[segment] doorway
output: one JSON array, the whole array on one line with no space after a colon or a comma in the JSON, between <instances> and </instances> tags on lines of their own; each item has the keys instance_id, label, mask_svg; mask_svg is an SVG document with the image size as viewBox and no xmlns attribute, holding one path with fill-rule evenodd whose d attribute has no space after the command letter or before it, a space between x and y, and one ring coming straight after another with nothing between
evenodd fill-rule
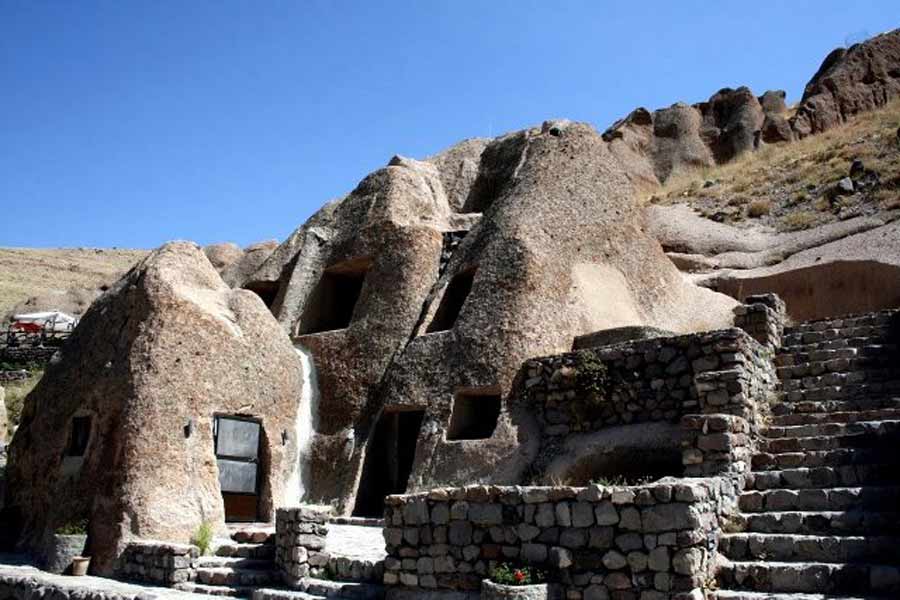
<instances>
[{"instance_id":1,"label":"doorway","mask_svg":"<svg viewBox=\"0 0 900 600\"><path fill-rule=\"evenodd\" d=\"M251 418L232 416L215 416L214 421L214 445L219 474L219 483L224 505L225 517L226 522L252 522L259 519L259 494L260 482L259 455L261 435L261 426L259 421Z\"/></svg>"},{"instance_id":2,"label":"doorway","mask_svg":"<svg viewBox=\"0 0 900 600\"><path fill-rule=\"evenodd\" d=\"M362 476L357 494L353 515L361 517L382 517L384 512L384 498L388 495L405 493L412 470L419 433L424 416L424 410L385 410L379 418L374 432L370 439L366 453Z\"/></svg>"}]
</instances>

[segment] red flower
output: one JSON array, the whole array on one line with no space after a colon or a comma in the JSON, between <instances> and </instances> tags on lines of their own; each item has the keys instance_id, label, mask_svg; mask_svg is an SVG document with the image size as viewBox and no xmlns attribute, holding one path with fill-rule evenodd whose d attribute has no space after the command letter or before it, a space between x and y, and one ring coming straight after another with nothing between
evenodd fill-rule
<instances>
[{"instance_id":1,"label":"red flower","mask_svg":"<svg viewBox=\"0 0 900 600\"><path fill-rule=\"evenodd\" d=\"M514 573L514 577L517 582L518 583L522 583L526 578L526 577L525 573L521 570L516 570Z\"/></svg>"}]
</instances>

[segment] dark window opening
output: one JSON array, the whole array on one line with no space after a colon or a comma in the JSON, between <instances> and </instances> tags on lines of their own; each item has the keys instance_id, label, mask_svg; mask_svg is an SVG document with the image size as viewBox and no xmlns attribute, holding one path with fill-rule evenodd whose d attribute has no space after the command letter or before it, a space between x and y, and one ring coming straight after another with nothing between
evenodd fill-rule
<instances>
[{"instance_id":1,"label":"dark window opening","mask_svg":"<svg viewBox=\"0 0 900 600\"><path fill-rule=\"evenodd\" d=\"M446 289L436 312L426 331L428 333L450 330L459 316L464 304L472 289L475 273L475 268L456 275L452 278Z\"/></svg>"},{"instance_id":2,"label":"dark window opening","mask_svg":"<svg viewBox=\"0 0 900 600\"><path fill-rule=\"evenodd\" d=\"M66 456L73 457L80 457L84 456L90 439L91 425L91 416L82 416L72 418L70 434L66 451Z\"/></svg>"},{"instance_id":3,"label":"dark window opening","mask_svg":"<svg viewBox=\"0 0 900 600\"><path fill-rule=\"evenodd\" d=\"M330 268L325 271L308 299L300 322L299 335L344 329L350 325L356 305L361 295L362 290L369 264L368 260L353 260Z\"/></svg>"},{"instance_id":4,"label":"dark window opening","mask_svg":"<svg viewBox=\"0 0 900 600\"><path fill-rule=\"evenodd\" d=\"M424 411L418 410L408 411L386 411L381 414L367 448L363 473L357 494L353 515L361 517L382 517L384 512L384 498L388 495L405 493L413 465L419 433L424 416Z\"/></svg>"},{"instance_id":5,"label":"dark window opening","mask_svg":"<svg viewBox=\"0 0 900 600\"><path fill-rule=\"evenodd\" d=\"M496 427L501 408L501 396L497 394L476 392L463 392L457 394L454 400L450 422L446 437L447 441L485 439L492 437Z\"/></svg>"},{"instance_id":6,"label":"dark window opening","mask_svg":"<svg viewBox=\"0 0 900 600\"><path fill-rule=\"evenodd\" d=\"M277 282L258 282L251 284L249 284L244 288L253 292L259 296L270 310L275 302L279 290L279 286Z\"/></svg>"}]
</instances>

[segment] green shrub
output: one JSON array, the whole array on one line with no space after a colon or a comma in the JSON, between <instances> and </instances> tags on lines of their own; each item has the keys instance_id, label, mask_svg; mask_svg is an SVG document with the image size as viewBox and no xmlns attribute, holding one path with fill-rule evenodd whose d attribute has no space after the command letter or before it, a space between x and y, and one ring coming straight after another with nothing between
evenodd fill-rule
<instances>
[{"instance_id":1,"label":"green shrub","mask_svg":"<svg viewBox=\"0 0 900 600\"><path fill-rule=\"evenodd\" d=\"M86 535L88 528L88 519L76 519L68 522L58 527L55 532L58 535Z\"/></svg>"},{"instance_id":2,"label":"green shrub","mask_svg":"<svg viewBox=\"0 0 900 600\"><path fill-rule=\"evenodd\" d=\"M207 555L210 551L214 534L213 524L205 520L199 527L191 539L192 544L198 547L201 555Z\"/></svg>"},{"instance_id":3,"label":"green shrub","mask_svg":"<svg viewBox=\"0 0 900 600\"><path fill-rule=\"evenodd\" d=\"M492 582L503 585L521 586L544 583L546 580L546 576L544 572L533 568L524 566L518 567L506 563L502 563L489 572L489 577Z\"/></svg>"}]
</instances>

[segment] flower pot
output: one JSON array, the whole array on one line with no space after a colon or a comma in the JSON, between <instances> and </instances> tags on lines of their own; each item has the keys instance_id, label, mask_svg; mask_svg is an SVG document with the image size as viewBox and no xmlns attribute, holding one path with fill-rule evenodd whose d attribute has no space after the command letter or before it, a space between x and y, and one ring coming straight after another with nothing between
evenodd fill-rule
<instances>
[{"instance_id":1,"label":"flower pot","mask_svg":"<svg viewBox=\"0 0 900 600\"><path fill-rule=\"evenodd\" d=\"M87 574L91 558L82 556L76 556L72 558L71 573L74 576L83 576Z\"/></svg>"},{"instance_id":2,"label":"flower pot","mask_svg":"<svg viewBox=\"0 0 900 600\"><path fill-rule=\"evenodd\" d=\"M73 559L77 556L81 556L84 552L87 536L85 535L71 535L53 534L50 539L44 555L43 567L46 571L57 574L63 573L69 570L73 563Z\"/></svg>"},{"instance_id":3,"label":"flower pot","mask_svg":"<svg viewBox=\"0 0 900 600\"><path fill-rule=\"evenodd\" d=\"M558 584L550 583L523 585L507 585L495 583L486 579L481 583L481 600L560 600L562 597L562 589Z\"/></svg>"}]
</instances>

